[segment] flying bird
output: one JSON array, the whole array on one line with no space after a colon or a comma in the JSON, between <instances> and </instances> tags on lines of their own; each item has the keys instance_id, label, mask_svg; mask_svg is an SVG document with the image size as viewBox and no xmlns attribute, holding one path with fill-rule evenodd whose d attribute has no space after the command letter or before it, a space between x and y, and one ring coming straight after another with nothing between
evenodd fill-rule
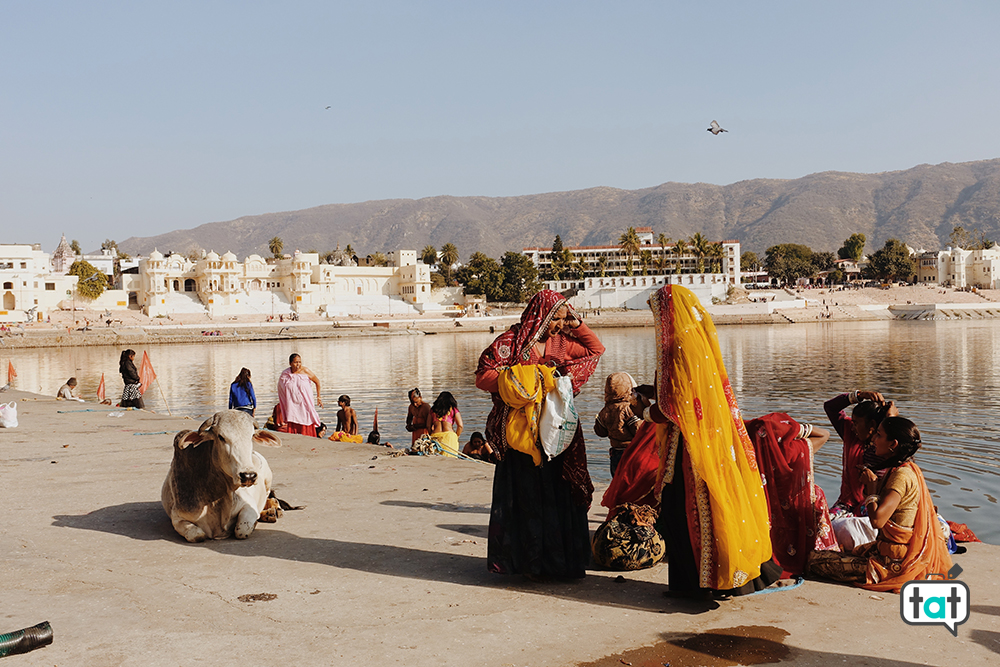
<instances>
[{"instance_id":1,"label":"flying bird","mask_svg":"<svg viewBox=\"0 0 1000 667\"><path fill-rule=\"evenodd\" d=\"M706 129L714 135L718 135L722 132L728 132L728 130L721 128L721 127L716 120L711 121L711 126Z\"/></svg>"},{"instance_id":2,"label":"flying bird","mask_svg":"<svg viewBox=\"0 0 1000 667\"><path fill-rule=\"evenodd\" d=\"M329 109L332 107L330 106L326 106L325 109Z\"/></svg>"}]
</instances>

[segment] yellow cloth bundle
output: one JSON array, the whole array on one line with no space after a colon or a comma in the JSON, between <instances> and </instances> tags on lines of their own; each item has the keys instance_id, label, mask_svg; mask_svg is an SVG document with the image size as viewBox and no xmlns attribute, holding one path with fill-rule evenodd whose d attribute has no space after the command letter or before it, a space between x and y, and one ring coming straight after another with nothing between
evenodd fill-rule
<instances>
[{"instance_id":1,"label":"yellow cloth bundle","mask_svg":"<svg viewBox=\"0 0 1000 667\"><path fill-rule=\"evenodd\" d=\"M351 435L344 431L335 431L328 439L332 441L359 443L363 443L364 439L362 435L359 434L355 435Z\"/></svg>"},{"instance_id":2,"label":"yellow cloth bundle","mask_svg":"<svg viewBox=\"0 0 1000 667\"><path fill-rule=\"evenodd\" d=\"M542 365L523 365L519 364L500 370L498 381L499 393L502 399L510 408L505 426L506 438L508 446L523 453L531 455L536 466L542 465L542 453L538 443L539 421L546 393L555 387L554 368Z\"/></svg>"}]
</instances>

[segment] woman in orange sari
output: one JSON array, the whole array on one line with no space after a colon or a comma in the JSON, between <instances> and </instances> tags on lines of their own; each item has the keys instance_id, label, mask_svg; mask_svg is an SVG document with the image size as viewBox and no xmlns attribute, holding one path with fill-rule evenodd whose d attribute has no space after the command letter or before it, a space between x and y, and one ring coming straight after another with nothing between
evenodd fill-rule
<instances>
[{"instance_id":1,"label":"woman in orange sari","mask_svg":"<svg viewBox=\"0 0 1000 667\"><path fill-rule=\"evenodd\" d=\"M869 590L898 592L907 581L927 578L929 574L947 573L952 565L944 534L938 521L932 498L920 469L912 459L921 446L920 433L912 421L901 417L885 417L872 439L876 455L884 460L887 471L880 480L868 467L862 469L861 476L866 496L864 502L871 524L879 531L875 541L857 549L854 555L843 555L830 551L811 553L808 565L809 574L858 585Z\"/></svg>"},{"instance_id":2,"label":"woman in orange sari","mask_svg":"<svg viewBox=\"0 0 1000 667\"><path fill-rule=\"evenodd\" d=\"M712 319L691 290L668 284L650 298L658 344L657 359L656 401L644 408L643 421L656 423L659 447L658 488L662 488L660 514L657 527L668 543L670 593L683 595L746 594L766 587L779 578L781 569L772 559L767 503L753 447L748 436L725 369Z\"/></svg>"}]
</instances>

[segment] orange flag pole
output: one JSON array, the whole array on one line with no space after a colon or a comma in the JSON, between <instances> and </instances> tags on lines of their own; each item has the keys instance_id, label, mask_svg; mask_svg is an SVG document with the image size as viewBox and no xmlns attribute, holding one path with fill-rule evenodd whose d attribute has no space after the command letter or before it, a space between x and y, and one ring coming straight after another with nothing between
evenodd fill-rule
<instances>
[{"instance_id":1,"label":"orange flag pole","mask_svg":"<svg viewBox=\"0 0 1000 667\"><path fill-rule=\"evenodd\" d=\"M105 376L103 372L101 378L97 391L97 397L99 402L103 403L106 399Z\"/></svg>"},{"instance_id":2,"label":"orange flag pole","mask_svg":"<svg viewBox=\"0 0 1000 667\"><path fill-rule=\"evenodd\" d=\"M8 380L8 384L13 385L13 380L17 377L17 373L11 361L9 359L8 364L8 371L7 376Z\"/></svg>"}]
</instances>

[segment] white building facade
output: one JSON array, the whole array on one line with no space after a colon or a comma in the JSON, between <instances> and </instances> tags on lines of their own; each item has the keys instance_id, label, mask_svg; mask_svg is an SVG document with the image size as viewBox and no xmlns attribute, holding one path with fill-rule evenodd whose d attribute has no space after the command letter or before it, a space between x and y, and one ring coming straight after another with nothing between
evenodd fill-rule
<instances>
[{"instance_id":1,"label":"white building facade","mask_svg":"<svg viewBox=\"0 0 1000 667\"><path fill-rule=\"evenodd\" d=\"M416 250L401 250L389 254L389 266L373 267L321 263L318 253L297 253L271 262L254 253L241 262L230 251L221 256L211 251L196 262L176 253L166 256L154 250L146 259L140 261L136 284L137 301L147 315L154 317L180 312L207 312L213 316L244 314L276 315L310 313L331 316L377 314L405 314L440 308L431 302L430 267L418 261Z\"/></svg>"},{"instance_id":2,"label":"white building facade","mask_svg":"<svg viewBox=\"0 0 1000 667\"><path fill-rule=\"evenodd\" d=\"M641 227L635 230L640 240L639 253L631 258L631 276L628 267L629 259L619 245L565 247L572 255L575 268L570 270L574 277L542 281L546 288L561 292L574 291L571 302L576 308L619 308L642 309L652 292L667 284L682 285L690 289L707 305L714 299L725 299L729 288L741 284L740 260L741 250L739 241L729 240L715 244L721 252L715 256L698 257L688 249L677 253L677 243L660 245L656 242L651 228ZM552 248L523 248L522 253L530 258L541 275L551 274L552 260ZM641 258L643 251L648 251L645 263ZM714 266L716 271L704 271ZM702 271L697 270L701 262Z\"/></svg>"},{"instance_id":3,"label":"white building facade","mask_svg":"<svg viewBox=\"0 0 1000 667\"><path fill-rule=\"evenodd\" d=\"M957 247L950 247L944 250L923 252L915 255L918 282L929 284L938 284L958 288L974 287L981 289L1000 289L1000 248L996 247L987 249L967 250Z\"/></svg>"}]
</instances>

